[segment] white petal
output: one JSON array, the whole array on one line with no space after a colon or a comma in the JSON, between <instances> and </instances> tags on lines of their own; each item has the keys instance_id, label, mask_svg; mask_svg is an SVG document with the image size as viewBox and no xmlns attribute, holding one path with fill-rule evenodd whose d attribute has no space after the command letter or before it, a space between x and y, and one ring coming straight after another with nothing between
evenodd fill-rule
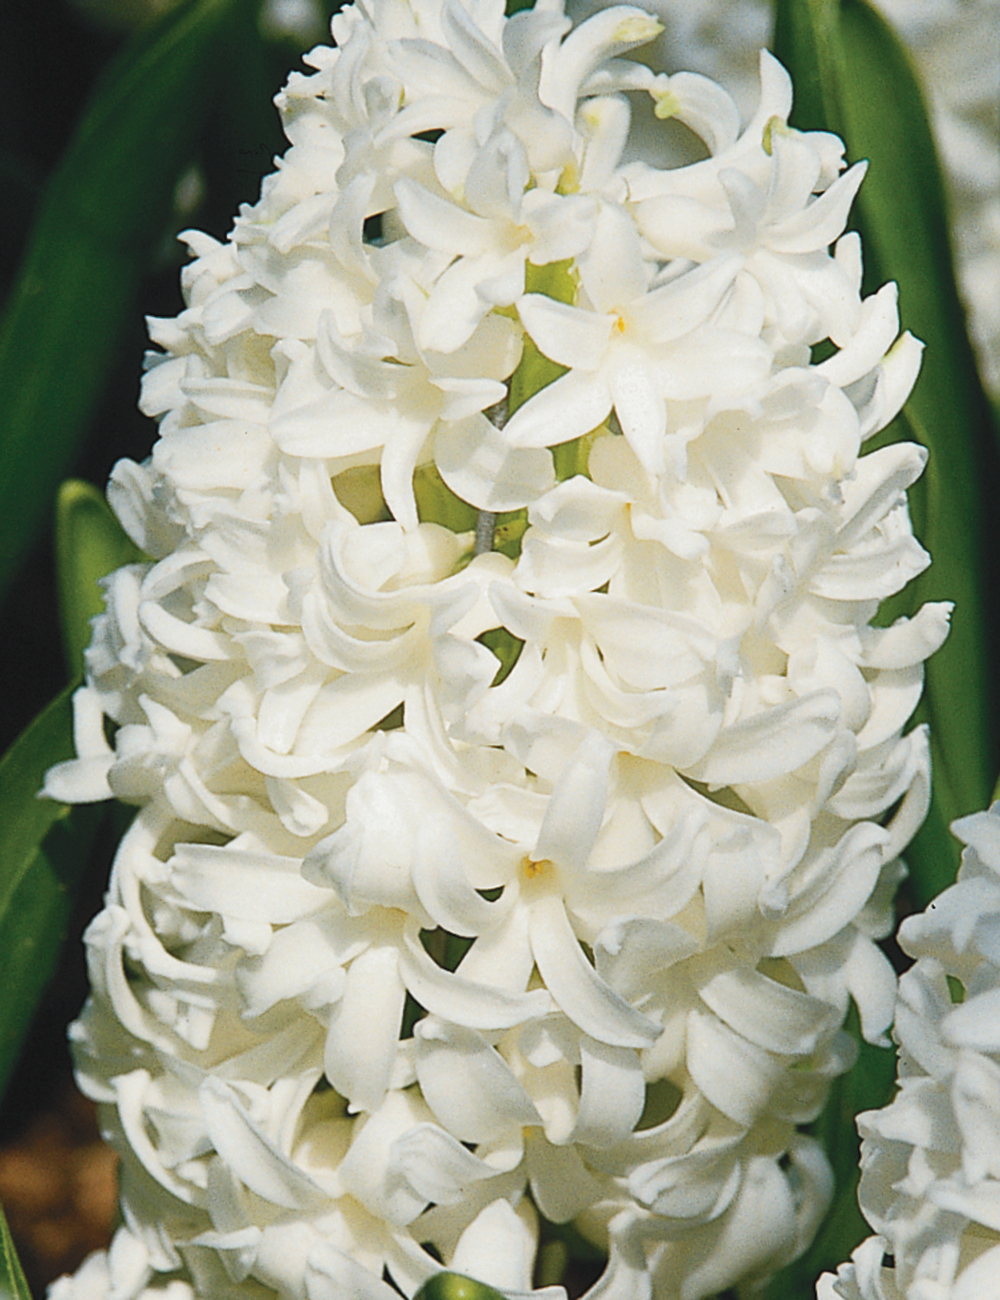
<instances>
[{"instance_id":1,"label":"white petal","mask_svg":"<svg viewBox=\"0 0 1000 1300\"><path fill-rule=\"evenodd\" d=\"M840 177L820 196L807 204L804 209L781 221L769 238L770 246L776 251L790 254L803 253L825 248L834 242L842 232L847 222L848 213L867 170L867 161L856 164Z\"/></svg>"},{"instance_id":2,"label":"white petal","mask_svg":"<svg viewBox=\"0 0 1000 1300\"><path fill-rule=\"evenodd\" d=\"M954 607L951 602L927 602L913 617L897 619L889 628L866 628L862 630L862 643L864 647L864 667L895 669L907 668L930 657L943 643L948 633L950 616Z\"/></svg>"},{"instance_id":3,"label":"white petal","mask_svg":"<svg viewBox=\"0 0 1000 1300\"><path fill-rule=\"evenodd\" d=\"M881 389L877 422L872 432L876 432L887 426L898 413L910 395L920 370L924 345L908 331L904 331L883 358L879 381Z\"/></svg>"},{"instance_id":4,"label":"white petal","mask_svg":"<svg viewBox=\"0 0 1000 1300\"><path fill-rule=\"evenodd\" d=\"M610 1147L626 1140L641 1116L645 1100L645 1082L637 1053L630 1048L614 1047L584 1037L580 1043L581 1068L581 1089L579 1109L571 1140L593 1147Z\"/></svg>"},{"instance_id":5,"label":"white petal","mask_svg":"<svg viewBox=\"0 0 1000 1300\"><path fill-rule=\"evenodd\" d=\"M169 613L166 609L150 600L144 600L139 607L139 619L144 629L166 650L199 661L225 660L231 656L233 647L223 634L185 621Z\"/></svg>"},{"instance_id":6,"label":"white petal","mask_svg":"<svg viewBox=\"0 0 1000 1300\"><path fill-rule=\"evenodd\" d=\"M578 261L581 283L596 311L607 313L641 297L646 290L646 278L639 235L631 215L619 206L606 203L600 207L588 250Z\"/></svg>"},{"instance_id":7,"label":"white petal","mask_svg":"<svg viewBox=\"0 0 1000 1300\"><path fill-rule=\"evenodd\" d=\"M461 421L501 401L507 392L505 387L499 380L459 377L439 376L431 380L432 384L446 395L440 418L445 421Z\"/></svg>"},{"instance_id":8,"label":"white petal","mask_svg":"<svg viewBox=\"0 0 1000 1300\"><path fill-rule=\"evenodd\" d=\"M305 1264L305 1284L307 1300L340 1300L347 1295L354 1300L398 1300L398 1292L355 1260L329 1243L323 1243L322 1247L311 1252Z\"/></svg>"},{"instance_id":9,"label":"white petal","mask_svg":"<svg viewBox=\"0 0 1000 1300\"><path fill-rule=\"evenodd\" d=\"M819 851L810 867L807 882L794 896L785 917L777 925L771 951L776 956L802 952L829 939L857 916L875 886L883 863L888 832L870 823L863 822L851 827L836 845Z\"/></svg>"},{"instance_id":10,"label":"white petal","mask_svg":"<svg viewBox=\"0 0 1000 1300\"><path fill-rule=\"evenodd\" d=\"M706 143L711 154L716 155L736 142L739 134L740 120L739 109L731 96L714 79L691 72L679 72L668 79L668 94L679 103L672 115L696 132Z\"/></svg>"},{"instance_id":11,"label":"white petal","mask_svg":"<svg viewBox=\"0 0 1000 1300\"><path fill-rule=\"evenodd\" d=\"M450 1270L473 1277L507 1293L512 1291L531 1292L538 1233L537 1217L524 1199L516 1211L508 1200L499 1199L486 1206L464 1230L449 1263Z\"/></svg>"},{"instance_id":12,"label":"white petal","mask_svg":"<svg viewBox=\"0 0 1000 1300\"><path fill-rule=\"evenodd\" d=\"M897 994L897 978L889 960L867 935L848 932L850 939L849 953L843 967L845 983L858 1009L864 1041L880 1046L889 1046L886 1033L892 1022L895 1011Z\"/></svg>"},{"instance_id":13,"label":"white petal","mask_svg":"<svg viewBox=\"0 0 1000 1300\"><path fill-rule=\"evenodd\" d=\"M532 948L542 979L558 1005L575 1024L600 1042L620 1047L644 1047L655 1041L660 1031L659 1027L638 1012L600 978L587 960L571 928L561 899L552 893L532 902L530 932Z\"/></svg>"},{"instance_id":14,"label":"white petal","mask_svg":"<svg viewBox=\"0 0 1000 1300\"><path fill-rule=\"evenodd\" d=\"M478 984L485 984L513 994L522 993L527 987L534 965L528 932L528 912L524 907L511 907L500 925L477 939L459 965L457 971L462 977Z\"/></svg>"},{"instance_id":15,"label":"white petal","mask_svg":"<svg viewBox=\"0 0 1000 1300\"><path fill-rule=\"evenodd\" d=\"M754 1156L746 1161L740 1189L729 1212L718 1220L686 1259L686 1278L692 1296L709 1296L726 1289L744 1277L767 1274L773 1266L793 1253L797 1236L796 1207L787 1177L773 1156Z\"/></svg>"},{"instance_id":16,"label":"white petal","mask_svg":"<svg viewBox=\"0 0 1000 1300\"><path fill-rule=\"evenodd\" d=\"M547 1014L551 1007L551 999L546 991L538 989L524 994L504 993L498 989L443 970L430 959L416 938L407 933L401 967L406 984L417 1001L430 1012L469 1028L488 1030L509 1028L528 1020Z\"/></svg>"},{"instance_id":17,"label":"white petal","mask_svg":"<svg viewBox=\"0 0 1000 1300\"><path fill-rule=\"evenodd\" d=\"M239 919L283 924L329 905L330 893L302 879L299 859L225 846L179 844L170 863L173 883L190 907L231 915Z\"/></svg>"},{"instance_id":18,"label":"white petal","mask_svg":"<svg viewBox=\"0 0 1000 1300\"><path fill-rule=\"evenodd\" d=\"M557 783L546 810L532 857L537 860L548 859L574 872L584 872L604 815L610 763L614 755L614 747L598 732L590 732L579 747Z\"/></svg>"},{"instance_id":19,"label":"white petal","mask_svg":"<svg viewBox=\"0 0 1000 1300\"><path fill-rule=\"evenodd\" d=\"M832 737L840 716L840 698L834 691L820 691L806 697L775 706L756 716L722 730L708 756L691 769L693 776L712 785L751 783L768 780L796 770L815 756Z\"/></svg>"},{"instance_id":20,"label":"white petal","mask_svg":"<svg viewBox=\"0 0 1000 1300\"><path fill-rule=\"evenodd\" d=\"M515 412L505 427L504 435L516 447L550 447L580 437L598 427L612 409L612 399L606 377L600 372L592 375L582 370L573 370L543 388Z\"/></svg>"},{"instance_id":21,"label":"white petal","mask_svg":"<svg viewBox=\"0 0 1000 1300\"><path fill-rule=\"evenodd\" d=\"M712 1104L737 1123L750 1125L763 1114L772 1095L781 1082L782 1068L774 1058L725 1026L714 1017L693 1010L688 1016L687 1037L687 1065L694 1081Z\"/></svg>"},{"instance_id":22,"label":"white petal","mask_svg":"<svg viewBox=\"0 0 1000 1300\"><path fill-rule=\"evenodd\" d=\"M215 1077L207 1076L199 1092L209 1135L217 1152L241 1181L265 1200L288 1209L313 1210L329 1199L323 1191L264 1135L239 1103L233 1089Z\"/></svg>"},{"instance_id":23,"label":"white petal","mask_svg":"<svg viewBox=\"0 0 1000 1300\"><path fill-rule=\"evenodd\" d=\"M445 483L455 494L479 509L497 512L520 509L553 488L555 479L552 457L544 448L512 446L507 436L496 428L486 417L473 415L461 421L441 422L436 432L434 445L435 461Z\"/></svg>"},{"instance_id":24,"label":"white petal","mask_svg":"<svg viewBox=\"0 0 1000 1300\"><path fill-rule=\"evenodd\" d=\"M718 654L718 642L696 620L682 613L675 613L601 594L578 596L573 603L580 612L585 626L600 648L602 657L624 683L643 691L679 685L699 674Z\"/></svg>"},{"instance_id":25,"label":"white petal","mask_svg":"<svg viewBox=\"0 0 1000 1300\"><path fill-rule=\"evenodd\" d=\"M482 87L493 94L500 94L511 84L513 77L499 50L487 37L468 11L461 4L447 3L442 6L441 21L449 49L454 52L463 69L473 76Z\"/></svg>"},{"instance_id":26,"label":"white petal","mask_svg":"<svg viewBox=\"0 0 1000 1300\"><path fill-rule=\"evenodd\" d=\"M597 590L608 582L620 570L623 556L620 538L612 535L594 543L574 542L552 537L531 529L524 537L516 571L516 581L526 590L538 596L559 598Z\"/></svg>"},{"instance_id":27,"label":"white petal","mask_svg":"<svg viewBox=\"0 0 1000 1300\"><path fill-rule=\"evenodd\" d=\"M517 308L524 326L543 354L562 365L589 371L596 370L604 359L614 320L610 315L578 308L537 293L529 293L518 299Z\"/></svg>"},{"instance_id":28,"label":"white petal","mask_svg":"<svg viewBox=\"0 0 1000 1300\"><path fill-rule=\"evenodd\" d=\"M889 283L863 301L861 322L850 342L835 355L819 365L816 370L831 382L842 388L862 377L881 361L898 333L899 323L897 304L899 291L894 283Z\"/></svg>"},{"instance_id":29,"label":"white petal","mask_svg":"<svg viewBox=\"0 0 1000 1300\"><path fill-rule=\"evenodd\" d=\"M435 1017L424 1017L415 1027L417 1076L423 1095L439 1120L453 1135L463 1141L480 1143L502 1140L513 1129L542 1122L528 1095L505 1061L480 1033L444 1022Z\"/></svg>"},{"instance_id":30,"label":"white petal","mask_svg":"<svg viewBox=\"0 0 1000 1300\"><path fill-rule=\"evenodd\" d=\"M903 501L903 494L919 477L927 462L927 450L913 443L895 443L859 458L853 478L844 485L844 503L842 519L838 531L838 548L845 551L866 534L869 529Z\"/></svg>"},{"instance_id":31,"label":"white petal","mask_svg":"<svg viewBox=\"0 0 1000 1300\"><path fill-rule=\"evenodd\" d=\"M506 256L487 254L477 257L464 257L453 263L436 282L421 316L418 334L418 342L422 349L448 354L466 344L493 304L508 306L524 291L524 258L521 252Z\"/></svg>"},{"instance_id":32,"label":"white petal","mask_svg":"<svg viewBox=\"0 0 1000 1300\"><path fill-rule=\"evenodd\" d=\"M761 1047L780 1054L806 1056L813 1052L821 1039L835 1028L839 1018L838 1009L743 966L717 972L698 986L699 994L708 1007L731 1028Z\"/></svg>"},{"instance_id":33,"label":"white petal","mask_svg":"<svg viewBox=\"0 0 1000 1300\"><path fill-rule=\"evenodd\" d=\"M496 1171L469 1151L456 1139L434 1124L424 1123L413 1127L394 1141L390 1151L390 1177L402 1178L426 1201L445 1205L454 1204L462 1199L466 1188L477 1182L496 1177Z\"/></svg>"},{"instance_id":34,"label":"white petal","mask_svg":"<svg viewBox=\"0 0 1000 1300\"><path fill-rule=\"evenodd\" d=\"M941 1025L943 1040L953 1046L968 1048L981 1052L996 1052L1000 1043L1000 989L994 988L977 994L952 1010Z\"/></svg>"},{"instance_id":35,"label":"white petal","mask_svg":"<svg viewBox=\"0 0 1000 1300\"><path fill-rule=\"evenodd\" d=\"M357 954L351 947L344 948L341 928L328 914L300 921L276 931L265 954L243 961L237 970L236 981L251 1016L257 1016L284 999L301 995L321 981L325 998L332 1003L341 995L345 978L341 963ZM365 941L360 935L356 947L361 948Z\"/></svg>"},{"instance_id":36,"label":"white petal","mask_svg":"<svg viewBox=\"0 0 1000 1300\"><path fill-rule=\"evenodd\" d=\"M353 960L348 970L345 990L331 1017L324 1054L324 1070L333 1087L349 1101L353 1109L373 1111L379 1107L387 1089L396 1057L406 989L400 975L398 950L391 945L371 947Z\"/></svg>"},{"instance_id":37,"label":"white petal","mask_svg":"<svg viewBox=\"0 0 1000 1300\"><path fill-rule=\"evenodd\" d=\"M666 405L649 366L645 364L645 358L635 349L617 350L608 367L609 387L622 430L643 466L651 474L661 474L665 467Z\"/></svg>"},{"instance_id":38,"label":"white petal","mask_svg":"<svg viewBox=\"0 0 1000 1300\"><path fill-rule=\"evenodd\" d=\"M577 1148L573 1145L554 1146L532 1131L526 1143L526 1159L533 1197L541 1213L552 1222L561 1223L570 1220L595 1201L599 1195L599 1186L585 1166Z\"/></svg>"},{"instance_id":39,"label":"white petal","mask_svg":"<svg viewBox=\"0 0 1000 1300\"><path fill-rule=\"evenodd\" d=\"M741 259L733 255L715 258L656 289L629 306L628 318L639 340L660 344L677 340L690 333L705 321L718 305L740 269Z\"/></svg>"},{"instance_id":40,"label":"white petal","mask_svg":"<svg viewBox=\"0 0 1000 1300\"><path fill-rule=\"evenodd\" d=\"M648 993L651 976L694 954L698 949L698 941L687 931L673 922L652 920L639 917L611 925L601 932L595 951L596 966L603 978L627 998L636 1000ZM697 875L682 902L687 903L697 887Z\"/></svg>"},{"instance_id":41,"label":"white petal","mask_svg":"<svg viewBox=\"0 0 1000 1300\"><path fill-rule=\"evenodd\" d=\"M587 1292L588 1300L650 1300L652 1293L652 1276L641 1241L637 1232L633 1240L612 1236L607 1267L597 1282Z\"/></svg>"},{"instance_id":42,"label":"white petal","mask_svg":"<svg viewBox=\"0 0 1000 1300\"><path fill-rule=\"evenodd\" d=\"M413 474L422 452L426 440L434 425L434 416L399 421L398 429L386 440L380 465L380 478L383 496L394 518L409 530L415 530L419 522L413 488Z\"/></svg>"},{"instance_id":43,"label":"white petal","mask_svg":"<svg viewBox=\"0 0 1000 1300\"><path fill-rule=\"evenodd\" d=\"M428 248L454 255L477 255L491 251L493 244L493 228L491 222L431 193L421 185L405 177L396 182L396 193L401 218L409 233Z\"/></svg>"},{"instance_id":44,"label":"white petal","mask_svg":"<svg viewBox=\"0 0 1000 1300\"><path fill-rule=\"evenodd\" d=\"M108 774L114 762L115 757L111 754L104 758L92 758L69 760L54 765L46 771L42 793L46 798L72 804L98 802L115 797L108 782Z\"/></svg>"}]
</instances>

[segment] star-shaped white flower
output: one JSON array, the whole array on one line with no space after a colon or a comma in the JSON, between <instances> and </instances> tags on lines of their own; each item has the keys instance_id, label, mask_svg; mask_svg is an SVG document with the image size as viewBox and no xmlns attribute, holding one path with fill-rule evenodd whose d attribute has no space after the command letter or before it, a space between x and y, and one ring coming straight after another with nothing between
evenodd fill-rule
<instances>
[{"instance_id":1,"label":"star-shaped white flower","mask_svg":"<svg viewBox=\"0 0 1000 1300\"><path fill-rule=\"evenodd\" d=\"M661 474L666 470L667 399L710 398L720 402L741 392L767 374L772 360L768 347L743 333L714 329L708 321L729 290L739 265L737 259L720 258L649 291L647 273L635 227L627 212L615 205L603 205L588 253L579 263L581 282L589 306L571 306L537 294L527 294L517 302L522 323L543 354L569 369L516 412L504 431L514 447L552 446L580 437L598 427L614 409L626 438L648 473ZM717 363L721 354L726 356L725 367Z\"/></svg>"}]
</instances>

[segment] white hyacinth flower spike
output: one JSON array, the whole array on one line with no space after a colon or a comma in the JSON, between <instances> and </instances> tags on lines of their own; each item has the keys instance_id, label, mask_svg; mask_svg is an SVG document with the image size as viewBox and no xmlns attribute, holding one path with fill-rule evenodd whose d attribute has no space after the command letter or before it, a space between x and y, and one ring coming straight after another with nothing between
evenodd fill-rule
<instances>
[{"instance_id":1,"label":"white hyacinth flower spike","mask_svg":"<svg viewBox=\"0 0 1000 1300\"><path fill-rule=\"evenodd\" d=\"M917 961L901 979L893 1034L899 1046L898 1092L889 1106L857 1117L862 1140L861 1208L876 1234L862 1243L835 1277L826 1273L817 1286L820 1300L991 1300L1000 1293L1000 993L1000 803L990 809L956 821L951 829L966 846L956 883L938 896L922 914L908 917L899 928L899 944Z\"/></svg>"},{"instance_id":2,"label":"white hyacinth flower spike","mask_svg":"<svg viewBox=\"0 0 1000 1300\"><path fill-rule=\"evenodd\" d=\"M789 129L790 78L763 52L759 109L744 126L725 91L699 75L662 76L629 57L660 28L641 8L615 5L573 28L557 2L508 18L497 0L370 0L346 7L277 99L291 146L224 243L190 232L182 313L149 322L153 344L140 403L160 429L149 460L114 467L108 500L146 558L111 575L76 702L77 757L48 773L47 792L72 802L118 797L137 809L116 857L105 907L86 932L92 994L72 1033L79 1079L122 1161L122 1223L111 1249L53 1287L53 1300L410 1298L445 1269L511 1296L566 1294L542 1265L559 1233L590 1253L567 1283L593 1300L696 1300L763 1279L805 1250L830 1200L832 1173L806 1126L855 1050L842 1024L853 999L867 1039L885 1040L896 980L881 950L904 850L928 806L926 731L908 728L927 658L947 636L948 605L880 626L877 609L930 562L912 534L905 495L926 460L914 445L863 446L902 406L917 373L921 345L899 329L894 286L862 299L860 241L843 230L863 168L845 170L839 141ZM659 121L674 115L705 156L679 167L625 157L640 99Z\"/></svg>"}]
</instances>

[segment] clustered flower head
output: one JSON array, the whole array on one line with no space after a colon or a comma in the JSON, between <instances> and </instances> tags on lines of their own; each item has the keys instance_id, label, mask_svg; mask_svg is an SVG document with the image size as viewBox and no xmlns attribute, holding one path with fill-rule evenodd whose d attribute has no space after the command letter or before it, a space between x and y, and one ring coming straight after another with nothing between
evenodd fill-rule
<instances>
[{"instance_id":1,"label":"clustered flower head","mask_svg":"<svg viewBox=\"0 0 1000 1300\"><path fill-rule=\"evenodd\" d=\"M898 1094L889 1106L859 1116L862 1145L861 1209L877 1234L864 1242L835 1278L828 1273L819 1281L818 1296L826 1300L992 1300L1000 1294L1000 924L1000 803L953 824L954 833L967 845L956 884L939 895L922 914L907 918L900 927L900 946L918 960L901 979L894 1034L899 1046Z\"/></svg>"},{"instance_id":2,"label":"clustered flower head","mask_svg":"<svg viewBox=\"0 0 1000 1300\"><path fill-rule=\"evenodd\" d=\"M53 1288L53 1298L391 1300L447 1267L515 1296L532 1290L540 1231L567 1222L608 1255L591 1300L695 1300L780 1267L805 1247L829 1201L831 1173L817 1144L801 1132L853 1055L841 1024L851 997L873 1041L890 1025L896 978L873 941L887 932L900 855L929 797L926 734L903 731L921 690L923 661L946 635L947 605L880 627L876 611L929 561L911 532L904 493L925 460L909 443L858 454L908 395L920 346L899 330L893 285L862 301L859 239L842 231L863 173L833 136L789 129L790 79L763 53L759 109L744 127L728 94L701 75L659 75L627 56L659 31L646 12L616 5L572 29L555 2L506 18L498 0L374 0L346 8L277 100L291 146L225 243L191 233L183 313L149 323L154 344L140 404L161 426L150 460L115 467L108 498L148 560L112 574L76 701L77 759L50 772L48 793L75 801L119 797L138 809L116 857L106 906L87 931L92 997L72 1032L79 1078L122 1160L122 1226L111 1249ZM634 115L704 143L701 160L677 166L621 161Z\"/></svg>"}]
</instances>

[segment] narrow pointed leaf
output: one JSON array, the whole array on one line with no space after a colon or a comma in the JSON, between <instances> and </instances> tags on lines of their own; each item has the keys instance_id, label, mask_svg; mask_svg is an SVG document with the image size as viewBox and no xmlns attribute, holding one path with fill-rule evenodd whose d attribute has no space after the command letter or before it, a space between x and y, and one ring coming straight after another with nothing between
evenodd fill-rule
<instances>
[{"instance_id":1,"label":"narrow pointed leaf","mask_svg":"<svg viewBox=\"0 0 1000 1300\"><path fill-rule=\"evenodd\" d=\"M32 1300L3 1209L0 1206L0 1300Z\"/></svg>"},{"instance_id":2,"label":"narrow pointed leaf","mask_svg":"<svg viewBox=\"0 0 1000 1300\"><path fill-rule=\"evenodd\" d=\"M57 485L73 463L134 305L140 278L168 227L176 182L189 162L208 99L218 79L217 66L225 59L228 28L242 0L183 0L161 19L141 29L109 67L44 196L24 260L0 325L0 596L43 525Z\"/></svg>"},{"instance_id":3,"label":"narrow pointed leaf","mask_svg":"<svg viewBox=\"0 0 1000 1300\"><path fill-rule=\"evenodd\" d=\"M141 559L141 554L124 532L101 493L89 483L71 478L60 485L56 505L55 548L61 631L69 676L75 678L83 669L83 652L90 640L90 620L104 610L104 600L98 581L116 568Z\"/></svg>"},{"instance_id":4,"label":"narrow pointed leaf","mask_svg":"<svg viewBox=\"0 0 1000 1300\"><path fill-rule=\"evenodd\" d=\"M777 0L773 46L775 54L792 75L795 95L792 123L801 129L826 129L842 135L839 94L842 53L839 37L840 0Z\"/></svg>"},{"instance_id":5,"label":"narrow pointed leaf","mask_svg":"<svg viewBox=\"0 0 1000 1300\"><path fill-rule=\"evenodd\" d=\"M0 1095L5 1089L35 1007L55 968L76 893L83 876L103 808L74 808L37 797L48 766L73 756L71 685L43 710L0 760L0 988L4 990L3 1014L0 1018Z\"/></svg>"}]
</instances>

